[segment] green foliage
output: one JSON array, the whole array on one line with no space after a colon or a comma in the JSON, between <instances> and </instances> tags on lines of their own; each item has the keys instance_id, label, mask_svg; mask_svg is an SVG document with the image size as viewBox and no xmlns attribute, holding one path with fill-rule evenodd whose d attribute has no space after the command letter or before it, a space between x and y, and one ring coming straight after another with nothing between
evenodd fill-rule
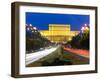
<instances>
[{"instance_id":1,"label":"green foliage","mask_svg":"<svg viewBox=\"0 0 100 80\"><path fill-rule=\"evenodd\" d=\"M73 37L71 41L67 43L70 43L73 48L78 48L85 49L89 49L89 31L87 32L81 33Z\"/></svg>"},{"instance_id":2,"label":"green foliage","mask_svg":"<svg viewBox=\"0 0 100 80\"><path fill-rule=\"evenodd\" d=\"M47 44L48 46L48 44L50 41L42 36L41 36L40 32L36 31L37 32L33 32L29 34L30 33L26 33L26 51L31 51L29 52L39 50L41 48L45 47Z\"/></svg>"}]
</instances>

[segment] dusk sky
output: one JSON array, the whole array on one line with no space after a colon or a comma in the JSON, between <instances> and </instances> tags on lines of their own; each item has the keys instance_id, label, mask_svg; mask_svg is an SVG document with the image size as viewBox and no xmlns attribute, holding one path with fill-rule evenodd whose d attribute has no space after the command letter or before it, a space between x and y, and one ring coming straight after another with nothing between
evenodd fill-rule
<instances>
[{"instance_id":1,"label":"dusk sky","mask_svg":"<svg viewBox=\"0 0 100 80\"><path fill-rule=\"evenodd\" d=\"M26 12L26 24L33 24L31 25L37 27L37 29L42 30L47 30L48 29L48 25L51 24L70 24L71 26L71 30L80 30L83 25L85 24L89 24L90 20L88 19L90 18L89 15L83 15L69 14L61 14L47 13L40 13Z\"/></svg>"}]
</instances>

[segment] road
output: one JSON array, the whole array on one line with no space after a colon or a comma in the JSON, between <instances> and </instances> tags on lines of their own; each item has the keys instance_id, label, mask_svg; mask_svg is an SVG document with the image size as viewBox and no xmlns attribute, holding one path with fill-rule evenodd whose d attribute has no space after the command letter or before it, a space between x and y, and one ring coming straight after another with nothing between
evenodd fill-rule
<instances>
[{"instance_id":1,"label":"road","mask_svg":"<svg viewBox=\"0 0 100 80\"><path fill-rule=\"evenodd\" d=\"M84 57L89 58L89 50L77 49L67 48L65 48L63 49L73 53Z\"/></svg>"},{"instance_id":2,"label":"road","mask_svg":"<svg viewBox=\"0 0 100 80\"><path fill-rule=\"evenodd\" d=\"M26 59L25 62L26 60L26 65L31 64L31 63L40 59L50 54L55 51L58 47L57 45L57 47L53 47L49 49L44 49L43 51L33 52L35 53L26 54Z\"/></svg>"}]
</instances>

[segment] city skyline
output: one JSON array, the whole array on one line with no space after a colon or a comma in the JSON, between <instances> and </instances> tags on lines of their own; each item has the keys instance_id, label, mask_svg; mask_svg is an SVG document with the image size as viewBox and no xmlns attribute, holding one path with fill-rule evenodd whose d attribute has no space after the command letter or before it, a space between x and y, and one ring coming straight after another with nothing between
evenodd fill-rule
<instances>
[{"instance_id":1,"label":"city skyline","mask_svg":"<svg viewBox=\"0 0 100 80\"><path fill-rule=\"evenodd\" d=\"M67 24L71 25L71 30L81 30L81 27L85 24L89 24L90 21L89 20L90 16L88 15L83 15L69 14L60 14L46 13L40 13L26 12L26 24L32 24L32 26L37 27L38 30L48 30L48 25L51 24Z\"/></svg>"}]
</instances>

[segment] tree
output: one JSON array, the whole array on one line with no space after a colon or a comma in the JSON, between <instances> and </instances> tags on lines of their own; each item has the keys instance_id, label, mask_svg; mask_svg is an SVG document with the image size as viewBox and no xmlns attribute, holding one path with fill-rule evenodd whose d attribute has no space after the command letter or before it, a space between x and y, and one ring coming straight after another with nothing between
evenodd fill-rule
<instances>
[{"instance_id":1,"label":"tree","mask_svg":"<svg viewBox=\"0 0 100 80\"><path fill-rule=\"evenodd\" d=\"M48 45L50 42L47 38L43 37L38 30L30 29L26 29L26 51L31 51L40 50L38 49L42 48L46 46L48 46ZM27 28L28 28L28 27L27 26ZM31 28L32 28L32 27L31 26Z\"/></svg>"},{"instance_id":2,"label":"tree","mask_svg":"<svg viewBox=\"0 0 100 80\"><path fill-rule=\"evenodd\" d=\"M86 31L82 33L77 34L79 35L74 36L70 42L68 42L69 45L70 43L73 48L77 48L81 49L79 48L84 49L89 49L89 31Z\"/></svg>"}]
</instances>

